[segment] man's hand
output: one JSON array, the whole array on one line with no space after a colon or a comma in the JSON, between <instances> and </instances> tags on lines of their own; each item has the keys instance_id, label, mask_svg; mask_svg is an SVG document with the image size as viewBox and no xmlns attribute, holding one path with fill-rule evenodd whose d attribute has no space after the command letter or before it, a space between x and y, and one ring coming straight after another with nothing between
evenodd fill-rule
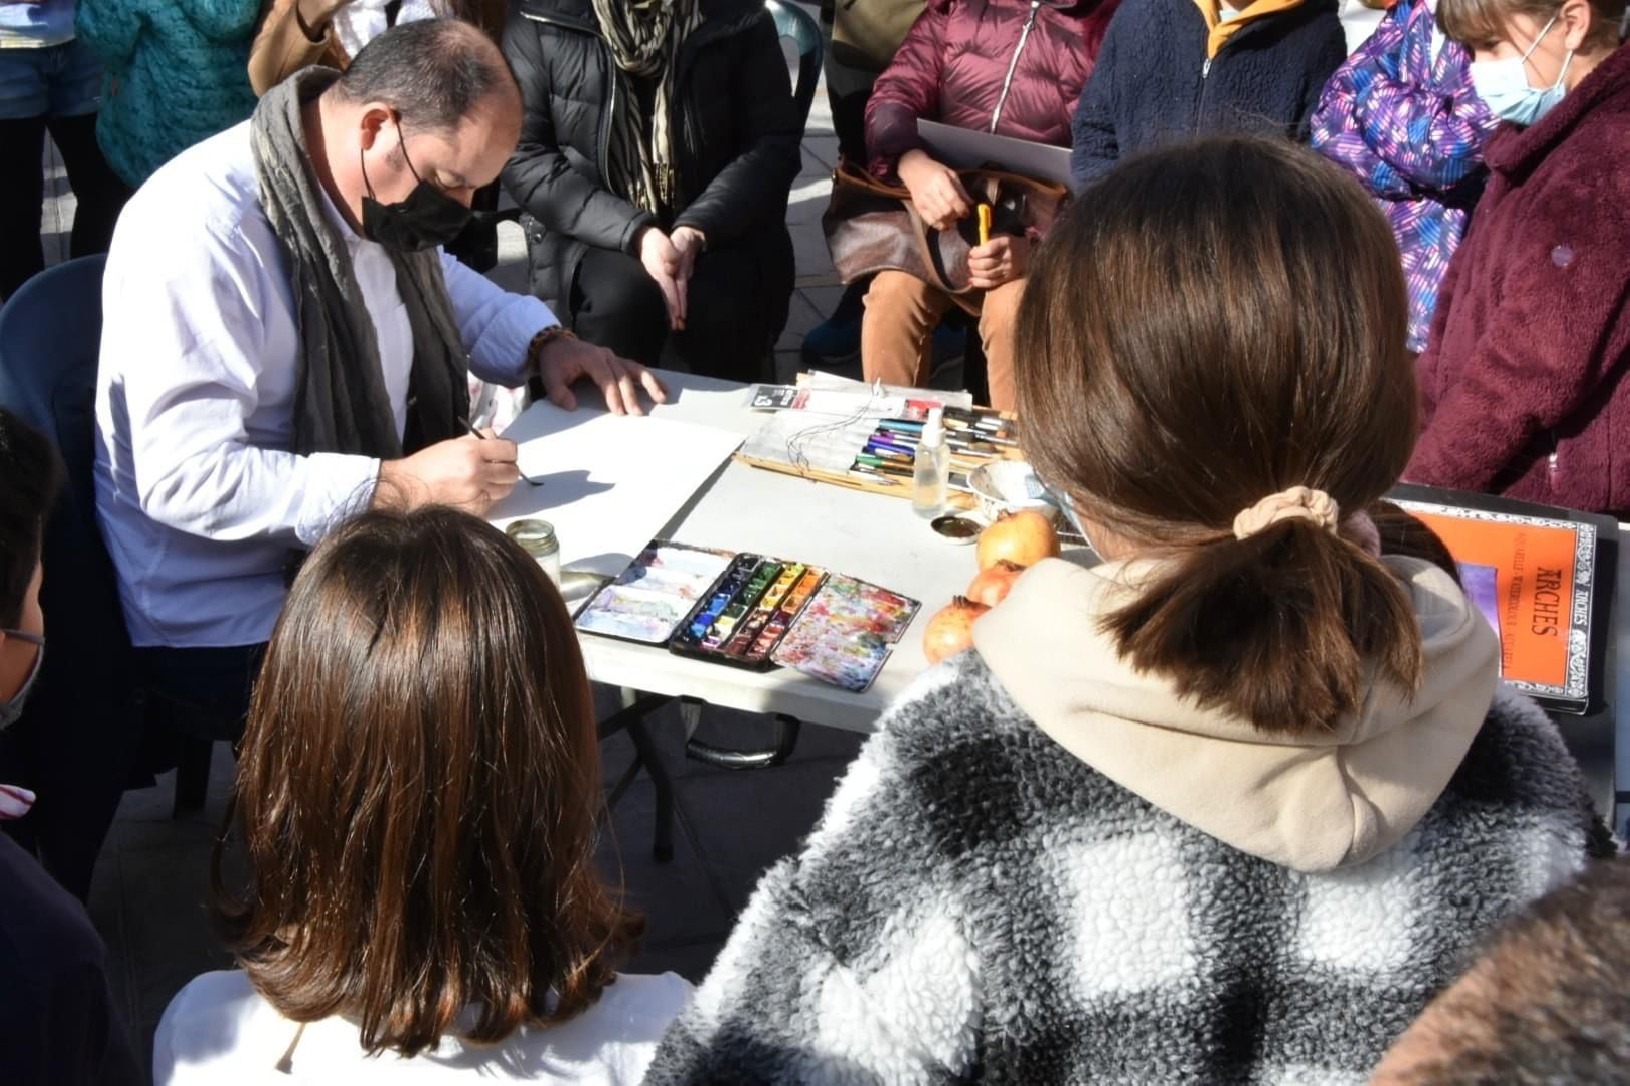
<instances>
[{"instance_id":1,"label":"man's hand","mask_svg":"<svg viewBox=\"0 0 1630 1086\"><path fill-rule=\"evenodd\" d=\"M989 243L972 248L969 253L970 283L976 288L989 290L1024 277L1031 247L1029 238L1003 235L992 239Z\"/></svg>"},{"instance_id":2,"label":"man's hand","mask_svg":"<svg viewBox=\"0 0 1630 1086\"><path fill-rule=\"evenodd\" d=\"M576 408L577 400L570 386L580 379L588 379L600 388L609 411L614 414L644 415L638 392L641 386L653 402L659 404L668 401L666 388L657 377L643 366L617 356L607 349L567 336L560 336L547 342L539 353L539 372L550 400L558 406L570 410Z\"/></svg>"},{"instance_id":3,"label":"man's hand","mask_svg":"<svg viewBox=\"0 0 1630 1086\"><path fill-rule=\"evenodd\" d=\"M501 438L471 435L439 442L403 459L382 462L373 504L413 508L430 504L447 504L480 516L510 493L519 477L516 443Z\"/></svg>"},{"instance_id":4,"label":"man's hand","mask_svg":"<svg viewBox=\"0 0 1630 1086\"><path fill-rule=\"evenodd\" d=\"M674 330L683 330L685 315L685 298L678 283L684 260L669 237L657 227L647 227L639 238L639 258L642 266L657 283L663 294L669 313L670 327Z\"/></svg>"},{"instance_id":5,"label":"man's hand","mask_svg":"<svg viewBox=\"0 0 1630 1086\"><path fill-rule=\"evenodd\" d=\"M956 172L917 148L901 156L897 169L901 180L909 191L914 205L922 219L935 229L946 230L969 214L973 205Z\"/></svg>"}]
</instances>

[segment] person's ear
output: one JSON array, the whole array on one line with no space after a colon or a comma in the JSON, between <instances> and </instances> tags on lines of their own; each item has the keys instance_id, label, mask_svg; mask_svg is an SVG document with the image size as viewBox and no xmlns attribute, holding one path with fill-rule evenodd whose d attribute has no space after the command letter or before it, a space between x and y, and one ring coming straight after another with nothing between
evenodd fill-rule
<instances>
[{"instance_id":1,"label":"person's ear","mask_svg":"<svg viewBox=\"0 0 1630 1086\"><path fill-rule=\"evenodd\" d=\"M395 112L381 103L370 103L362 109L358 122L360 146L365 151L370 150L379 139L386 133L387 129L394 128L396 124Z\"/></svg>"},{"instance_id":2,"label":"person's ear","mask_svg":"<svg viewBox=\"0 0 1630 1086\"><path fill-rule=\"evenodd\" d=\"M1588 0L1566 0L1558 12L1559 21L1564 31L1563 42L1568 51L1577 52L1582 48L1593 28L1594 13Z\"/></svg>"}]
</instances>

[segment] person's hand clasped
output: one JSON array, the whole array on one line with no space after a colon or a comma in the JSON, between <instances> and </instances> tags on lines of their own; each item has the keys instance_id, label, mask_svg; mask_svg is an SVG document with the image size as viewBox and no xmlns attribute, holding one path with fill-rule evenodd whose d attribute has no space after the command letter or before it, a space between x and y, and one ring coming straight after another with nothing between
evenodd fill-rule
<instances>
[{"instance_id":1,"label":"person's hand clasped","mask_svg":"<svg viewBox=\"0 0 1630 1086\"><path fill-rule=\"evenodd\" d=\"M934 229L947 230L972 211L972 202L955 171L920 150L911 150L900 159L897 169L901 180L911 194L912 201L921 218Z\"/></svg>"},{"instance_id":2,"label":"person's hand clasped","mask_svg":"<svg viewBox=\"0 0 1630 1086\"><path fill-rule=\"evenodd\" d=\"M671 330L682 330L685 325L685 298L679 279L685 265L685 259L670 237L657 227L649 227L639 237L639 259L644 270L655 280L662 292L667 305Z\"/></svg>"},{"instance_id":3,"label":"person's hand clasped","mask_svg":"<svg viewBox=\"0 0 1630 1086\"><path fill-rule=\"evenodd\" d=\"M549 341L540 351L538 360L539 372L550 401L567 410L577 407L577 399L570 386L578 380L587 379L599 388L611 414L644 415L639 393L642 388L653 403L665 403L668 391L656 375L642 365L620 357L606 349L569 336L560 336Z\"/></svg>"},{"instance_id":4,"label":"person's hand clasped","mask_svg":"<svg viewBox=\"0 0 1630 1086\"><path fill-rule=\"evenodd\" d=\"M682 328L688 319L688 285L693 275L698 258L705 247L705 237L699 230L689 226L679 226L670 234L670 241L679 258L679 265L675 280L680 302L680 322L675 328Z\"/></svg>"},{"instance_id":5,"label":"person's hand clasped","mask_svg":"<svg viewBox=\"0 0 1630 1086\"><path fill-rule=\"evenodd\" d=\"M986 244L972 248L969 253L970 284L976 288L989 290L1024 277L1031 247L1029 238L1004 235L994 238Z\"/></svg>"},{"instance_id":6,"label":"person's hand clasped","mask_svg":"<svg viewBox=\"0 0 1630 1086\"><path fill-rule=\"evenodd\" d=\"M375 497L375 504L403 504L410 508L435 504L450 505L480 516L510 493L520 476L517 464L518 449L515 443L487 433L480 437L472 435L441 441L402 459L382 462Z\"/></svg>"}]
</instances>

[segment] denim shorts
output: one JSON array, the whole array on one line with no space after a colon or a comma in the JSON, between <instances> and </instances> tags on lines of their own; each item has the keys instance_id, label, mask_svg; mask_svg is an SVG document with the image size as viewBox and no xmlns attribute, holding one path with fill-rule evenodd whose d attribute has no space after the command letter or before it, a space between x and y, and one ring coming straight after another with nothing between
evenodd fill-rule
<instances>
[{"instance_id":1,"label":"denim shorts","mask_svg":"<svg viewBox=\"0 0 1630 1086\"><path fill-rule=\"evenodd\" d=\"M94 113L99 107L102 85L103 67L90 48L77 39L59 45L40 47L0 48L0 120L16 120L40 117L67 117Z\"/></svg>"}]
</instances>

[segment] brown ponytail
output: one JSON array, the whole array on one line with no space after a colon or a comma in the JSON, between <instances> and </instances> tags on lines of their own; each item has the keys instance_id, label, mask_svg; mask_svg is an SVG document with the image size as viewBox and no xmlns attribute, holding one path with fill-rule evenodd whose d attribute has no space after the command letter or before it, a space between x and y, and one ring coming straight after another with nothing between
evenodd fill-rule
<instances>
[{"instance_id":1,"label":"brown ponytail","mask_svg":"<svg viewBox=\"0 0 1630 1086\"><path fill-rule=\"evenodd\" d=\"M1205 704L1227 707L1265 731L1295 734L1328 724L1360 703L1370 663L1408 689L1419 684L1420 647L1413 614L1396 579L1379 561L1308 521L1285 521L1243 541L1231 539L1185 550L1136 601L1109 616L1106 623L1124 654L1141 669L1171 674L1178 692Z\"/></svg>"},{"instance_id":2,"label":"brown ponytail","mask_svg":"<svg viewBox=\"0 0 1630 1086\"><path fill-rule=\"evenodd\" d=\"M1269 495L1299 485L1324 491L1345 511L1363 511L1393 485L1407 462L1415 437L1415 381L1405 342L1407 303L1395 242L1384 220L1352 179L1314 154L1284 143L1234 137L1171 149L1126 162L1084 195L1037 255L1017 323L1016 380L1028 451L1040 474L1069 492L1085 518L1166 563L1132 603L1105 619L1123 654L1141 668L1170 676L1179 692L1243 716L1263 731L1293 734L1327 726L1359 705L1372 669L1409 689L1420 681L1420 630L1402 587L1387 568L1348 539L1309 520L1283 520L1241 540L1233 536L1234 517Z\"/></svg>"}]
</instances>

